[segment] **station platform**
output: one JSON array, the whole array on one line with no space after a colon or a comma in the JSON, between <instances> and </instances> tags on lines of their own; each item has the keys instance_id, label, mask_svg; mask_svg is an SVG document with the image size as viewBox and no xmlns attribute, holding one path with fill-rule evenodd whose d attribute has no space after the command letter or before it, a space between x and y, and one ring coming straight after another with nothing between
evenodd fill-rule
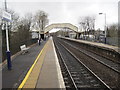
<instances>
[{"instance_id":1,"label":"station platform","mask_svg":"<svg viewBox=\"0 0 120 90\"><path fill-rule=\"evenodd\" d=\"M17 52L16 54L11 56L12 68L12 70L8 70L7 65L7 60L4 61L1 66L2 76L2 88L3 90L6 89L4 90L9 89L13 89L11 88L15 89L18 88L22 81L26 75L29 69L30 69L38 55L48 40L48 39L47 37L46 41L41 40L41 44L40 45L37 43L32 44L32 45L26 47L29 47L29 49L27 53L23 54L22 53L21 51Z\"/></svg>"},{"instance_id":2,"label":"station platform","mask_svg":"<svg viewBox=\"0 0 120 90\"><path fill-rule=\"evenodd\" d=\"M38 89L42 88L46 89L47 88L65 88L64 82L63 79L60 68L58 60L55 49L54 44L52 38L51 36L39 54L31 67L26 75L24 79L18 88L19 89L34 88Z\"/></svg>"},{"instance_id":3,"label":"station platform","mask_svg":"<svg viewBox=\"0 0 120 90\"><path fill-rule=\"evenodd\" d=\"M82 40L79 39L79 40L65 37L60 37L58 38L62 38L74 41L86 44L93 46L99 47L113 51L118 52L116 53L120 53L120 48L116 46L109 45L107 44L94 42Z\"/></svg>"}]
</instances>

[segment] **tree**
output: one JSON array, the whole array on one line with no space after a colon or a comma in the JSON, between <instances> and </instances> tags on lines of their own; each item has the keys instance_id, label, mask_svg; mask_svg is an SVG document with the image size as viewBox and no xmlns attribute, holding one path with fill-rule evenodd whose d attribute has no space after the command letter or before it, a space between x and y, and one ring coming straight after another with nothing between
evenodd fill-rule
<instances>
[{"instance_id":1,"label":"tree","mask_svg":"<svg viewBox=\"0 0 120 90\"><path fill-rule=\"evenodd\" d=\"M44 30L45 26L47 25L49 21L48 18L48 14L46 12L42 11L39 10L35 15L34 19L35 21L35 25L40 31Z\"/></svg>"},{"instance_id":2,"label":"tree","mask_svg":"<svg viewBox=\"0 0 120 90\"><path fill-rule=\"evenodd\" d=\"M89 34L90 30L94 30L95 17L86 16L86 17L81 18L80 22L79 20L80 28L81 26L84 30L84 35L88 35L89 38Z\"/></svg>"},{"instance_id":3,"label":"tree","mask_svg":"<svg viewBox=\"0 0 120 90\"><path fill-rule=\"evenodd\" d=\"M26 16L22 18L19 22L19 24L17 28L18 28L17 33L18 34L17 37L18 37L20 41L26 41L30 39L31 39L30 26L31 28L32 18L32 14L31 13L28 13L25 15Z\"/></svg>"},{"instance_id":4,"label":"tree","mask_svg":"<svg viewBox=\"0 0 120 90\"><path fill-rule=\"evenodd\" d=\"M43 32L44 33L44 29L46 25L48 24L48 16L47 13L43 11L40 11L40 10L35 14L34 20L35 20L35 27L39 30L39 45L40 45L40 40L41 38L44 39L44 34L42 34L40 35L41 32ZM40 37L42 37L40 38Z\"/></svg>"},{"instance_id":5,"label":"tree","mask_svg":"<svg viewBox=\"0 0 120 90\"><path fill-rule=\"evenodd\" d=\"M118 25L116 24L111 24L107 29L107 37L118 37Z\"/></svg>"}]
</instances>

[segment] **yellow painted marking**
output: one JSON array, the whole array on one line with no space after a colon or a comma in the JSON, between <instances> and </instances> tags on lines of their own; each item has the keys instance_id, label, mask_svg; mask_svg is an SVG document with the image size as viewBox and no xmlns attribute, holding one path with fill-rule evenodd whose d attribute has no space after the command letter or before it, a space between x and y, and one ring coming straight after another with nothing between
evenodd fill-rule
<instances>
[{"instance_id":1,"label":"yellow painted marking","mask_svg":"<svg viewBox=\"0 0 120 90\"><path fill-rule=\"evenodd\" d=\"M42 66L44 61L46 50L47 52L47 48L48 44L47 44L44 51L43 50L42 54L39 59L32 71L24 86L22 87L24 88L28 88L28 86L33 87L31 88L35 88L37 82L41 69Z\"/></svg>"},{"instance_id":2,"label":"yellow painted marking","mask_svg":"<svg viewBox=\"0 0 120 90\"><path fill-rule=\"evenodd\" d=\"M18 90L21 90L25 84L31 73L34 67L42 53L46 46L48 42L47 42L43 48L40 52L35 61L29 70L24 79L18 88Z\"/></svg>"}]
</instances>

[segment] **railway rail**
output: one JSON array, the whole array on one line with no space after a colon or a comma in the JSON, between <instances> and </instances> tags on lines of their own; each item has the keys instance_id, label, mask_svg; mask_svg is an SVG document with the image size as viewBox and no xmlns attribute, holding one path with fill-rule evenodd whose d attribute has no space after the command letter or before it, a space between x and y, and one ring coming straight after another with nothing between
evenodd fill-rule
<instances>
[{"instance_id":1,"label":"railway rail","mask_svg":"<svg viewBox=\"0 0 120 90\"><path fill-rule=\"evenodd\" d=\"M119 50L115 50L111 48L109 50L109 46L108 48L103 47L105 46L100 46L95 44L95 46L92 42L90 43L91 42L87 43L87 44L80 41L81 42L74 40L70 39L66 38L68 39L64 38L60 38L63 39L68 42L72 43L73 45L77 45L78 47L83 49L92 53L94 53L94 54L107 59L111 60L112 62L119 63L120 65L120 62L118 58L120 57L120 53Z\"/></svg>"},{"instance_id":2,"label":"railway rail","mask_svg":"<svg viewBox=\"0 0 120 90\"><path fill-rule=\"evenodd\" d=\"M119 84L120 85L119 81L120 81L119 79L120 77L119 69L120 71L119 67L119 63L117 63L107 59L94 54L94 53L89 52L81 48L77 48L79 47L74 44L73 46L70 42L68 42L65 40L64 40L57 38L57 41L61 42L63 45L73 53L74 53L77 58L78 58L86 65L104 81L108 85L112 88L116 89L117 90L119 88L120 88Z\"/></svg>"},{"instance_id":3,"label":"railway rail","mask_svg":"<svg viewBox=\"0 0 120 90\"><path fill-rule=\"evenodd\" d=\"M75 88L77 90L83 88L88 88L100 90L113 90L104 82L89 68L83 63L82 63L80 59L75 56L74 53L73 53L69 50L67 49L65 45L59 42L58 43L58 39L57 41L55 37L54 40L55 45L59 60L61 69L62 71L63 76L65 83L67 89L71 88Z\"/></svg>"},{"instance_id":4,"label":"railway rail","mask_svg":"<svg viewBox=\"0 0 120 90\"><path fill-rule=\"evenodd\" d=\"M87 56L97 61L102 64L111 69L117 73L119 73L120 75L120 63L115 62L109 59L107 59L103 57L99 56L99 55L94 53L94 54L83 49L77 47L65 41L62 41L65 43L69 46L75 49L75 50L79 50L77 51L81 52Z\"/></svg>"}]
</instances>

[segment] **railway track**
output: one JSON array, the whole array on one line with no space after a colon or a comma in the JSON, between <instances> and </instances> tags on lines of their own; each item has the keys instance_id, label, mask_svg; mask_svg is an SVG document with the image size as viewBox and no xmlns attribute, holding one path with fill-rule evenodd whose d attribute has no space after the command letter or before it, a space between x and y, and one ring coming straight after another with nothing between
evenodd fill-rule
<instances>
[{"instance_id":1,"label":"railway track","mask_svg":"<svg viewBox=\"0 0 120 90\"><path fill-rule=\"evenodd\" d=\"M109 60L104 59L104 58L94 54L90 52L84 50L80 48L76 47L76 45L73 46L72 44L65 41L57 38L57 40L63 44L64 44L64 46L68 49L73 53L74 53L77 58L78 58L86 65L95 73L108 85L113 89L118 90L119 87L120 89L120 84L119 80L120 82L119 78L120 76L119 69L120 71L118 63L113 62Z\"/></svg>"},{"instance_id":2,"label":"railway track","mask_svg":"<svg viewBox=\"0 0 120 90\"><path fill-rule=\"evenodd\" d=\"M69 50L61 43L59 42L54 38L54 41L59 60L61 69L65 83L66 88L68 89L73 88L77 90L80 89L84 88L85 90L85 88L88 89L86 88L101 90L113 90L106 84L93 72L83 63Z\"/></svg>"},{"instance_id":3,"label":"railway track","mask_svg":"<svg viewBox=\"0 0 120 90\"><path fill-rule=\"evenodd\" d=\"M94 54L90 52L84 50L75 46L74 46L71 44L67 42L63 41L65 43L76 50L77 50L82 53L91 58L102 64L111 69L117 73L119 73L120 75L120 63L115 62L111 60L107 59L97 55L98 54Z\"/></svg>"},{"instance_id":4,"label":"railway track","mask_svg":"<svg viewBox=\"0 0 120 90\"><path fill-rule=\"evenodd\" d=\"M78 47L83 49L82 50L85 50L95 55L99 56L100 57L109 60L112 62L120 64L120 61L118 59L120 57L120 53L119 52L115 52L115 51L112 52L112 51L106 52L106 48L103 47L103 48L101 48L101 50L99 51L100 47L97 47L96 49L94 45L90 44L90 48L89 45L77 42L72 40L66 39L65 38L60 38ZM101 51L103 49L103 51ZM85 46L84 45L85 45ZM87 46L86 45L87 45ZM89 47L89 48L88 47ZM97 49L98 48L98 49ZM104 51L104 52L103 52Z\"/></svg>"}]
</instances>

